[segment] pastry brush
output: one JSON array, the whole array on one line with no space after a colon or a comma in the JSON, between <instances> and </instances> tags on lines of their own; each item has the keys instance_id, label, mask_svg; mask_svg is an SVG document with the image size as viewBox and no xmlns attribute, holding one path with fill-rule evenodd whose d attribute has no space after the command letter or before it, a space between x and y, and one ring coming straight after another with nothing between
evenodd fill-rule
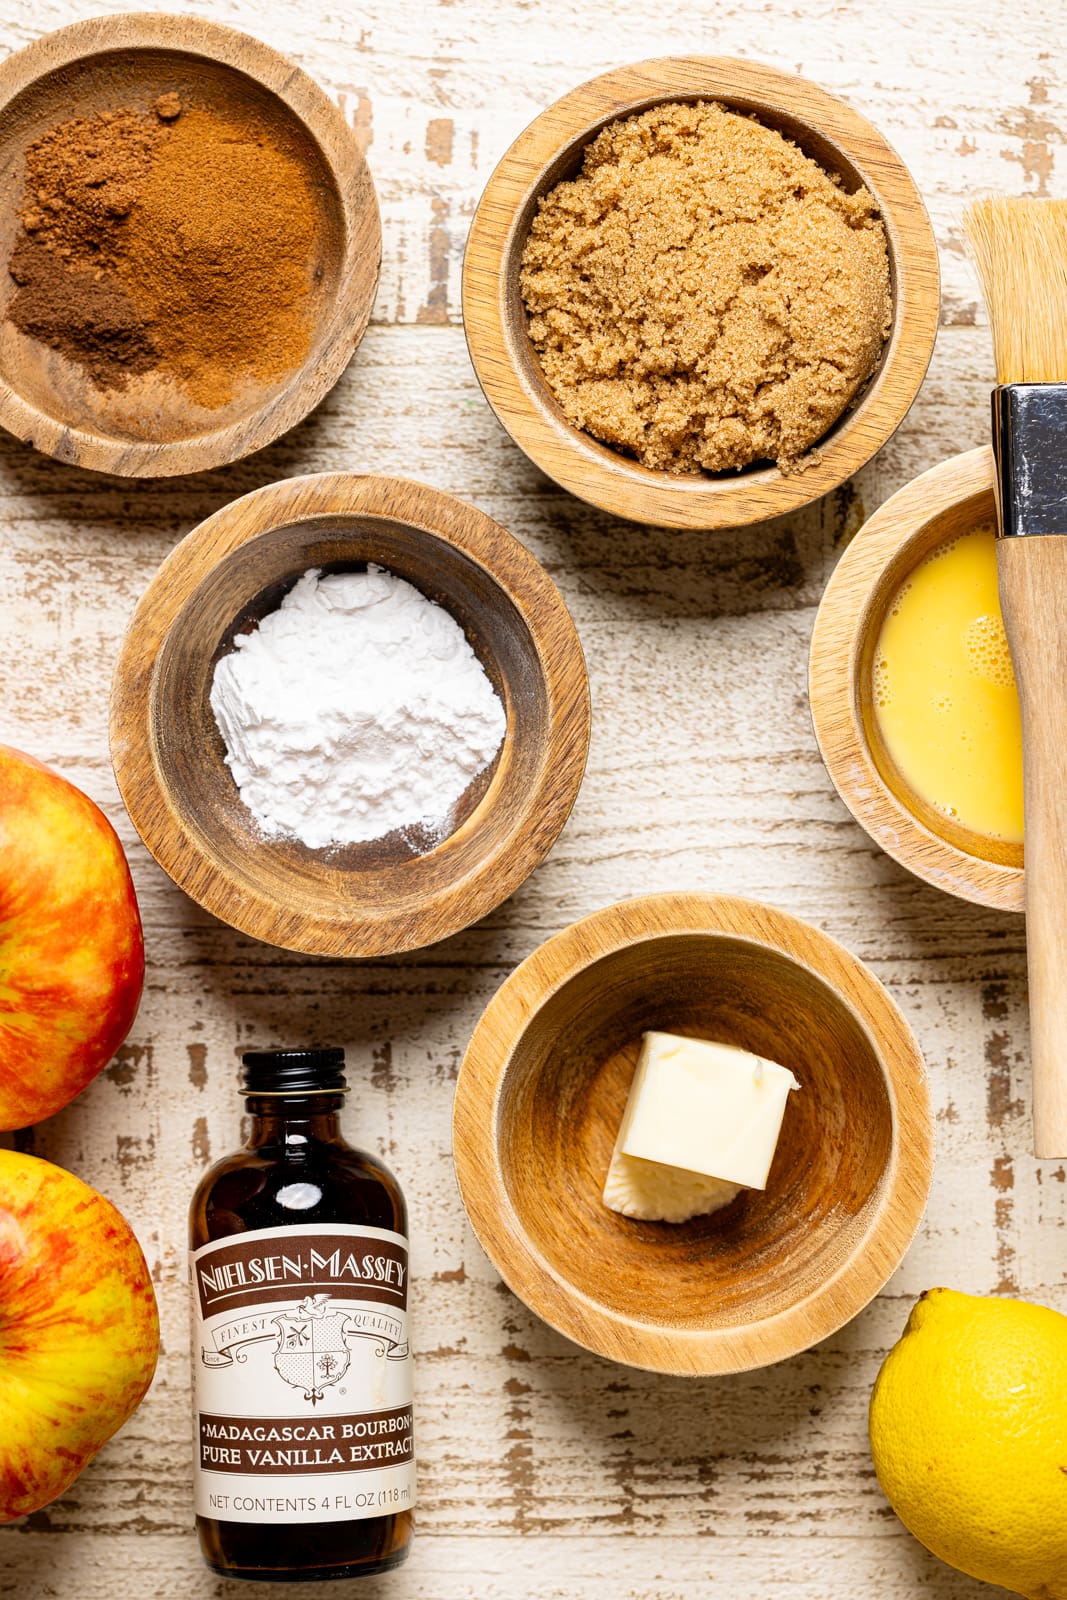
<instances>
[{"instance_id":1,"label":"pastry brush","mask_svg":"<svg viewBox=\"0 0 1067 1600\"><path fill-rule=\"evenodd\" d=\"M991 395L998 521L997 560L1001 608L1020 698L1024 757L1025 906L1033 1084L1034 1150L1038 1158L1067 1158L1067 201L989 198L969 206L964 222L981 280L993 336L997 386Z\"/></svg>"}]
</instances>

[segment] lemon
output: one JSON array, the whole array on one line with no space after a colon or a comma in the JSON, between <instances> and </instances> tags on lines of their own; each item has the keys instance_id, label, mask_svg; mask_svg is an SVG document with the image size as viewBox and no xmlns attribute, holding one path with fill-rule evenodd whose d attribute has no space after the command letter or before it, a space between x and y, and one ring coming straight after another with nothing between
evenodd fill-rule
<instances>
[{"instance_id":1,"label":"lemon","mask_svg":"<svg viewBox=\"0 0 1067 1600\"><path fill-rule=\"evenodd\" d=\"M980 1298L937 1287L920 1297L901 1338L887 1356L872 1392L869 1421L872 1457L883 1492L906 1527L939 1558L967 1574L1036 1600L1067 1600L1067 1317L1040 1305L1000 1298Z\"/></svg>"}]
</instances>

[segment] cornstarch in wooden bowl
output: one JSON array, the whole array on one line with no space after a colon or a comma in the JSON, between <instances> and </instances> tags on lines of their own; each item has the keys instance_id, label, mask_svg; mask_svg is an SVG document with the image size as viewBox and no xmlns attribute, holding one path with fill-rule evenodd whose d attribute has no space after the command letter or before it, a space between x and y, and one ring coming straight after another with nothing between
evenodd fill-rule
<instances>
[{"instance_id":1,"label":"cornstarch in wooden bowl","mask_svg":"<svg viewBox=\"0 0 1067 1600\"><path fill-rule=\"evenodd\" d=\"M798 470L873 373L890 329L892 305L885 229L867 188L851 193L774 128L710 102L668 103L606 126L587 148L577 177L557 184L541 201L524 249L520 277L530 336L548 384L569 422L648 467L669 473L720 472L771 459L783 472Z\"/></svg>"},{"instance_id":2,"label":"cornstarch in wooden bowl","mask_svg":"<svg viewBox=\"0 0 1067 1600\"><path fill-rule=\"evenodd\" d=\"M364 572L307 571L253 631L236 635L233 650L217 661L211 689L211 706L226 747L226 760L242 799L267 837L293 837L315 850L398 837L414 855L439 845L462 820L464 802L495 760L506 730L506 714L499 696L456 618L405 580L373 563Z\"/></svg>"}]
</instances>

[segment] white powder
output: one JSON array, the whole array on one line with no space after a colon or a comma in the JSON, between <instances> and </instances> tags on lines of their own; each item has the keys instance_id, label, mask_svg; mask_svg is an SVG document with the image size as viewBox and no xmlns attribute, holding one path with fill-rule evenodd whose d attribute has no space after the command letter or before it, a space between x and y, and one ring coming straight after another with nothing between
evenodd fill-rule
<instances>
[{"instance_id":1,"label":"white powder","mask_svg":"<svg viewBox=\"0 0 1067 1600\"><path fill-rule=\"evenodd\" d=\"M254 632L236 637L235 650L216 664L210 699L241 797L268 836L293 835L312 848L377 839L393 831L421 827L436 839L447 836L457 801L497 754L507 723L502 703L456 619L401 578L373 565L365 572L322 576L316 568L307 572Z\"/></svg>"}]
</instances>

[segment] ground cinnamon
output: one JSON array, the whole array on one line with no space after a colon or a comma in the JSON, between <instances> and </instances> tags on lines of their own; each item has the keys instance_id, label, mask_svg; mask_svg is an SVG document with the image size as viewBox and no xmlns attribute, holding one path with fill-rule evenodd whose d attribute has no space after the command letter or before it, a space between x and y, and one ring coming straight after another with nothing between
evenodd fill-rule
<instances>
[{"instance_id":1,"label":"ground cinnamon","mask_svg":"<svg viewBox=\"0 0 1067 1600\"><path fill-rule=\"evenodd\" d=\"M230 400L239 377L268 381L299 365L309 347L309 268L317 236L317 209L303 168L295 156L280 148L262 124L225 118L197 108L184 111L159 145L126 226L126 250L117 270L133 302L141 308L162 363L199 404L212 409Z\"/></svg>"},{"instance_id":2,"label":"ground cinnamon","mask_svg":"<svg viewBox=\"0 0 1067 1600\"><path fill-rule=\"evenodd\" d=\"M50 252L75 266L114 267L124 248L124 228L164 129L158 120L127 110L78 118L53 128L27 149L24 200L19 214L23 232Z\"/></svg>"},{"instance_id":3,"label":"ground cinnamon","mask_svg":"<svg viewBox=\"0 0 1067 1600\"><path fill-rule=\"evenodd\" d=\"M99 268L64 265L40 243L24 235L17 239L9 263L9 273L19 287L8 311L8 318L22 331L81 365L95 384L104 389L123 389L131 377L151 371L159 360L142 315L120 286L104 276Z\"/></svg>"},{"instance_id":4,"label":"ground cinnamon","mask_svg":"<svg viewBox=\"0 0 1067 1600\"><path fill-rule=\"evenodd\" d=\"M297 367L308 351L318 229L316 200L300 156L260 117L184 106L177 93L167 92L148 114L128 108L70 120L48 131L27 152L25 189L9 271L18 286L5 315L17 328L77 361L100 388L124 388L131 378L154 369L178 382L195 402L211 410L224 405L248 379L267 384Z\"/></svg>"},{"instance_id":5,"label":"ground cinnamon","mask_svg":"<svg viewBox=\"0 0 1067 1600\"><path fill-rule=\"evenodd\" d=\"M125 248L125 228L140 185L148 172L161 125L130 110L74 119L47 132L28 149L20 228L9 262L9 272L18 287L6 316L18 328L81 365L101 388L123 388L130 377L151 370L157 360L145 319L113 272Z\"/></svg>"}]
</instances>

